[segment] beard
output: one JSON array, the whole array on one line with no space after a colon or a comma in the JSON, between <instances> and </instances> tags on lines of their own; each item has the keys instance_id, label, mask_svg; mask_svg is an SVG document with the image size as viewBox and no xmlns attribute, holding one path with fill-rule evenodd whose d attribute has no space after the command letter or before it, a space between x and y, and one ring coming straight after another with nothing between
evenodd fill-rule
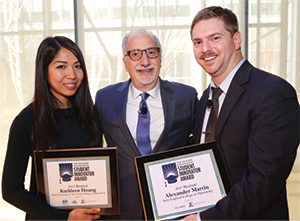
<instances>
[{"instance_id":1,"label":"beard","mask_svg":"<svg viewBox=\"0 0 300 221\"><path fill-rule=\"evenodd\" d=\"M158 74L154 73L137 73L135 77L136 81L143 85L149 85L155 83L155 85L158 79Z\"/></svg>"}]
</instances>

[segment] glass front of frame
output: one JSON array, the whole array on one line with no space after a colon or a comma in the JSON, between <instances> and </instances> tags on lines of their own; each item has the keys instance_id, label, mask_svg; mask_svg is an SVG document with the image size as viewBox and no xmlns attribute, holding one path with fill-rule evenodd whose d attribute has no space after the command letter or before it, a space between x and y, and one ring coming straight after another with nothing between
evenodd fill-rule
<instances>
[{"instance_id":1,"label":"glass front of frame","mask_svg":"<svg viewBox=\"0 0 300 221\"><path fill-rule=\"evenodd\" d=\"M225 165L219 154L216 159L216 147L214 143L213 144L195 145L176 149L143 157L137 158L136 163L140 188L143 199L144 210L146 219L162 220L178 218L190 214L202 211L213 206L226 195L226 193L230 186Z\"/></svg>"},{"instance_id":2,"label":"glass front of frame","mask_svg":"<svg viewBox=\"0 0 300 221\"><path fill-rule=\"evenodd\" d=\"M119 214L119 189L118 185L117 148L79 148L77 149L64 149L41 151L35 151L34 156L34 160L37 177L37 181L38 193L53 207L64 210L77 208L98 207L102 208L101 213L104 215Z\"/></svg>"}]
</instances>

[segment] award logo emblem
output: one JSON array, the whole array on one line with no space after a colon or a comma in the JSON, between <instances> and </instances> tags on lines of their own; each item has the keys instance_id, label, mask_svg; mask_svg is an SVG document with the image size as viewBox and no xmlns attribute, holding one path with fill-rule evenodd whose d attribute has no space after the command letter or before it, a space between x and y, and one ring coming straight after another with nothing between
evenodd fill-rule
<instances>
[{"instance_id":1,"label":"award logo emblem","mask_svg":"<svg viewBox=\"0 0 300 221\"><path fill-rule=\"evenodd\" d=\"M60 163L59 166L59 172L60 176L64 182L69 182L73 176L73 167L72 163Z\"/></svg>"},{"instance_id":2,"label":"award logo emblem","mask_svg":"<svg viewBox=\"0 0 300 221\"><path fill-rule=\"evenodd\" d=\"M178 176L179 176L177 168L176 163L169 163L171 164L162 165L162 170L164 175L165 181L166 179L169 184L176 183L177 181Z\"/></svg>"}]
</instances>

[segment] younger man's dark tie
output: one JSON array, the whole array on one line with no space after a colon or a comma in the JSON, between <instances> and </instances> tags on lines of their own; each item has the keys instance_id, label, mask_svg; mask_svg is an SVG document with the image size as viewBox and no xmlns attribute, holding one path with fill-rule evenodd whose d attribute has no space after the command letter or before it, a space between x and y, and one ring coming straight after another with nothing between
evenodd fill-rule
<instances>
[{"instance_id":1,"label":"younger man's dark tie","mask_svg":"<svg viewBox=\"0 0 300 221\"><path fill-rule=\"evenodd\" d=\"M142 156L150 153L152 148L151 149L150 136L150 113L147 105L146 100L149 96L149 94L145 92L140 94L142 98L139 106L138 117L138 121L136 133L136 140L138 148Z\"/></svg>"},{"instance_id":2,"label":"younger man's dark tie","mask_svg":"<svg viewBox=\"0 0 300 221\"><path fill-rule=\"evenodd\" d=\"M215 141L215 129L216 123L218 116L219 104L218 99L221 94L222 94L222 90L218 87L217 88L213 87L212 88L212 102L211 109L209 117L206 128L205 137L205 142L210 142Z\"/></svg>"}]
</instances>

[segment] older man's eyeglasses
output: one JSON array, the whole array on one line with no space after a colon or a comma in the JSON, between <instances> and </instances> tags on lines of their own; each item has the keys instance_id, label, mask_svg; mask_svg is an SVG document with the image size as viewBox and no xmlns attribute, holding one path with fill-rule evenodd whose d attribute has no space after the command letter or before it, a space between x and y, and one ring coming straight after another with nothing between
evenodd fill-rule
<instances>
[{"instance_id":1,"label":"older man's eyeglasses","mask_svg":"<svg viewBox=\"0 0 300 221\"><path fill-rule=\"evenodd\" d=\"M126 52L125 56L129 56L131 60L136 61L140 60L142 57L144 51L149 59L154 59L158 57L160 52L160 48L158 47L149 47L151 48L143 49L144 50L137 49L131 50Z\"/></svg>"}]
</instances>

